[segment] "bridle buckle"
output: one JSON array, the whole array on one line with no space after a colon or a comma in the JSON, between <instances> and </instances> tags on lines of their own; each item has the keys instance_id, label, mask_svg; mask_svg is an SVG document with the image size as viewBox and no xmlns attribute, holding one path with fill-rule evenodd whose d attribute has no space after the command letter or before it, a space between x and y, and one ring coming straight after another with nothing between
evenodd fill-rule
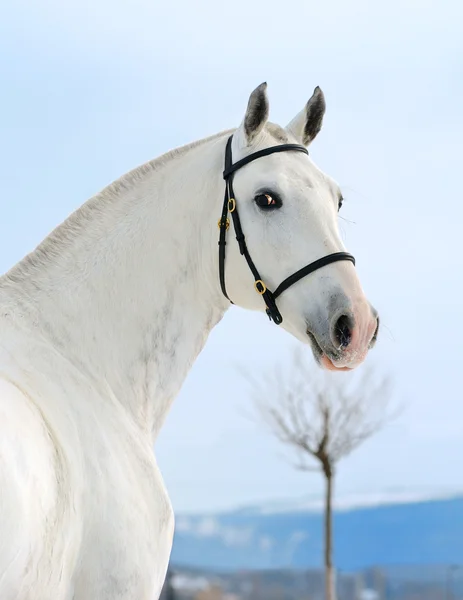
<instances>
[{"instance_id":1,"label":"bridle buckle","mask_svg":"<svg viewBox=\"0 0 463 600\"><path fill-rule=\"evenodd\" d=\"M223 219L221 217L218 221L218 227L219 229L225 226L225 230L228 230L230 225L230 220L227 218Z\"/></svg>"},{"instance_id":2,"label":"bridle buckle","mask_svg":"<svg viewBox=\"0 0 463 600\"><path fill-rule=\"evenodd\" d=\"M254 284L255 290L256 290L258 294L263 295L267 290L267 288L265 284L262 280L256 280Z\"/></svg>"}]
</instances>

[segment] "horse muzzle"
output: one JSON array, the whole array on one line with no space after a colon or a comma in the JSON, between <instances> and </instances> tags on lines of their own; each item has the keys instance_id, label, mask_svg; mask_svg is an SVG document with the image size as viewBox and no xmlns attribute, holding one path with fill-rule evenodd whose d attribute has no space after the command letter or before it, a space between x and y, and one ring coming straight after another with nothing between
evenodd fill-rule
<instances>
[{"instance_id":1,"label":"horse muzzle","mask_svg":"<svg viewBox=\"0 0 463 600\"><path fill-rule=\"evenodd\" d=\"M333 371L346 371L354 369L364 361L369 351L375 344L378 336L379 326L379 319L377 311L363 298L354 303L343 302L344 306L339 307L330 314L328 318L320 319L316 325L308 325L307 334L316 359L323 368Z\"/></svg>"}]
</instances>

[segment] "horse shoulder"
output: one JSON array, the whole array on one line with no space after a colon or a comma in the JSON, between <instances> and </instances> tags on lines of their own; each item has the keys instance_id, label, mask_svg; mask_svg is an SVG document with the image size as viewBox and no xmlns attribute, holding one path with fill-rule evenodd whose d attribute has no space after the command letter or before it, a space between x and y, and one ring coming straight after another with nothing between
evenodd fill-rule
<instances>
[{"instance_id":1,"label":"horse shoulder","mask_svg":"<svg viewBox=\"0 0 463 600\"><path fill-rule=\"evenodd\" d=\"M47 573L48 582L43 582L43 590L58 591L53 587L53 560L47 556L46 549L51 540L65 535L59 529L63 522L58 516L62 502L60 495L60 477L56 448L52 437L40 412L26 391L21 389L20 385L0 374L0 530L2 534L0 538L0 599L5 600L27 597L30 590L35 589L37 597L41 597L41 573Z\"/></svg>"}]
</instances>

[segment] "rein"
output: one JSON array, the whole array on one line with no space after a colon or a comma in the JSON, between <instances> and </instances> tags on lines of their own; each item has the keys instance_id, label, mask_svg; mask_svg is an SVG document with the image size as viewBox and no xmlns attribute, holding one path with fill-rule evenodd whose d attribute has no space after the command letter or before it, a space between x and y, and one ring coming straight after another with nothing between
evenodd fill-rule
<instances>
[{"instance_id":1,"label":"rein","mask_svg":"<svg viewBox=\"0 0 463 600\"><path fill-rule=\"evenodd\" d=\"M233 224L240 252L245 258L254 278L254 287L257 293L262 296L266 306L266 312L270 320L279 325L283 322L283 318L276 304L276 298L298 281L313 272L329 264L343 260L351 261L355 266L355 258L347 252L336 252L316 260L286 278L273 292L266 286L249 254L239 216L236 200L233 189L233 177L235 172L244 166L257 159L271 154L286 151L297 151L309 154L306 147L298 144L287 144L270 147L251 154L233 164L231 147L233 135L227 141L225 156L225 167L223 173L223 177L225 181L225 193L222 214L218 224L220 230L219 239L219 275L222 292L227 299L233 304L226 291L225 278L225 257L226 233L230 225L228 213L232 216Z\"/></svg>"}]
</instances>

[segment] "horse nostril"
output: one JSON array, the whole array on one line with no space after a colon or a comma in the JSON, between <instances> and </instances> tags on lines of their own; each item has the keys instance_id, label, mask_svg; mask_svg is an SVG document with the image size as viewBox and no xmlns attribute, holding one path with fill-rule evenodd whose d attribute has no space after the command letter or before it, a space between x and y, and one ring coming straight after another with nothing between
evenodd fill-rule
<instances>
[{"instance_id":1,"label":"horse nostril","mask_svg":"<svg viewBox=\"0 0 463 600\"><path fill-rule=\"evenodd\" d=\"M352 321L350 317L346 315L341 315L335 322L333 328L333 338L336 345L339 349L344 349L348 347L352 340Z\"/></svg>"}]
</instances>

